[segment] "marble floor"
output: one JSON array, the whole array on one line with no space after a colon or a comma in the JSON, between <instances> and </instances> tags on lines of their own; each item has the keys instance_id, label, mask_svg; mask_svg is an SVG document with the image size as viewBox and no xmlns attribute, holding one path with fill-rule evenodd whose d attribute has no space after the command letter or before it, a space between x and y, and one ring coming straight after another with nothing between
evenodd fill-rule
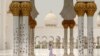
<instances>
[{"instance_id":1,"label":"marble floor","mask_svg":"<svg viewBox=\"0 0 100 56\"><path fill-rule=\"evenodd\" d=\"M35 55L38 56L49 56L49 49L35 49ZM11 50L7 50L3 51L0 51L0 56L13 56L13 51ZM53 52L55 56L63 56L63 49L53 49ZM100 49L94 49L94 56L100 56ZM77 56L78 56L78 50L76 49L74 49L74 55ZM88 56L86 54L87 52L88 51L84 50L85 54L85 56ZM70 52L69 49L68 52Z\"/></svg>"}]
</instances>

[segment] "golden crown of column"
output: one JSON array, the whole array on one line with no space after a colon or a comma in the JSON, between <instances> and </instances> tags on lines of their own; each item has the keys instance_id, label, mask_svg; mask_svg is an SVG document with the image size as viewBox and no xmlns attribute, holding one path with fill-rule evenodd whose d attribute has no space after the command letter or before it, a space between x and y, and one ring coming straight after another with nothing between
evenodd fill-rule
<instances>
[{"instance_id":1,"label":"golden crown of column","mask_svg":"<svg viewBox=\"0 0 100 56\"><path fill-rule=\"evenodd\" d=\"M29 16L29 15L32 10L32 6L31 2L22 2L21 5L21 11L23 16Z\"/></svg>"},{"instance_id":2,"label":"golden crown of column","mask_svg":"<svg viewBox=\"0 0 100 56\"><path fill-rule=\"evenodd\" d=\"M62 24L64 28L68 28L69 24L68 25L68 20L63 20Z\"/></svg>"},{"instance_id":3,"label":"golden crown of column","mask_svg":"<svg viewBox=\"0 0 100 56\"><path fill-rule=\"evenodd\" d=\"M85 13L86 8L86 4L83 2L77 2L75 5L75 10L78 16L83 16Z\"/></svg>"},{"instance_id":4,"label":"golden crown of column","mask_svg":"<svg viewBox=\"0 0 100 56\"><path fill-rule=\"evenodd\" d=\"M97 9L96 4L93 2L77 2L75 6L75 10L78 15L79 16L83 16L85 13L86 11L87 16L93 16L95 12Z\"/></svg>"},{"instance_id":5,"label":"golden crown of column","mask_svg":"<svg viewBox=\"0 0 100 56\"><path fill-rule=\"evenodd\" d=\"M29 17L29 24L30 28L33 28L31 29L35 28L35 27L37 24L35 19L31 19L33 18L30 16Z\"/></svg>"},{"instance_id":6,"label":"golden crown of column","mask_svg":"<svg viewBox=\"0 0 100 56\"><path fill-rule=\"evenodd\" d=\"M96 4L94 2L90 2L86 4L86 12L87 16L93 16L95 12L97 9Z\"/></svg>"},{"instance_id":7,"label":"golden crown of column","mask_svg":"<svg viewBox=\"0 0 100 56\"><path fill-rule=\"evenodd\" d=\"M20 3L19 2L15 2L15 1L10 4L10 9L11 13L15 16L18 16L20 13Z\"/></svg>"},{"instance_id":8,"label":"golden crown of column","mask_svg":"<svg viewBox=\"0 0 100 56\"><path fill-rule=\"evenodd\" d=\"M64 28L69 28L67 27L71 28L74 28L75 24L75 21L73 20L63 20L62 24Z\"/></svg>"},{"instance_id":9,"label":"golden crown of column","mask_svg":"<svg viewBox=\"0 0 100 56\"><path fill-rule=\"evenodd\" d=\"M72 30L73 29L75 25L75 21L74 20L70 20L69 22L69 26Z\"/></svg>"}]
</instances>

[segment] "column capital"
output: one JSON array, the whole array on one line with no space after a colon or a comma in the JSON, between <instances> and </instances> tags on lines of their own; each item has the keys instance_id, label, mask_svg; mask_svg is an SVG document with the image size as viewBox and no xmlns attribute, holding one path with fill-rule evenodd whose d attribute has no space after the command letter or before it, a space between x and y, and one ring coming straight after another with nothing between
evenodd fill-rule
<instances>
[{"instance_id":1,"label":"column capital","mask_svg":"<svg viewBox=\"0 0 100 56\"><path fill-rule=\"evenodd\" d=\"M33 18L30 16L29 17L29 24L30 28L33 28L31 29L35 28L35 27L37 24L35 19L31 19Z\"/></svg>"},{"instance_id":2,"label":"column capital","mask_svg":"<svg viewBox=\"0 0 100 56\"><path fill-rule=\"evenodd\" d=\"M23 16L29 16L29 15L32 10L32 6L31 2L27 2L29 1L25 2L22 2L21 5L21 11Z\"/></svg>"},{"instance_id":3,"label":"column capital","mask_svg":"<svg viewBox=\"0 0 100 56\"><path fill-rule=\"evenodd\" d=\"M15 16L19 16L20 12L20 3L18 2L13 1L10 5L10 9L11 13Z\"/></svg>"},{"instance_id":4,"label":"column capital","mask_svg":"<svg viewBox=\"0 0 100 56\"><path fill-rule=\"evenodd\" d=\"M68 28L69 24L68 25L68 20L63 20L62 24L65 29Z\"/></svg>"},{"instance_id":5,"label":"column capital","mask_svg":"<svg viewBox=\"0 0 100 56\"><path fill-rule=\"evenodd\" d=\"M90 2L86 4L86 12L87 16L93 16L96 10L97 10L97 6L96 6L95 2Z\"/></svg>"},{"instance_id":6,"label":"column capital","mask_svg":"<svg viewBox=\"0 0 100 56\"><path fill-rule=\"evenodd\" d=\"M73 20L63 20L62 24L64 28L68 28L68 27L72 29L72 27L73 29L75 25L75 21Z\"/></svg>"},{"instance_id":7,"label":"column capital","mask_svg":"<svg viewBox=\"0 0 100 56\"><path fill-rule=\"evenodd\" d=\"M77 2L75 5L75 10L78 16L84 16L86 8L86 4L83 2Z\"/></svg>"},{"instance_id":8,"label":"column capital","mask_svg":"<svg viewBox=\"0 0 100 56\"><path fill-rule=\"evenodd\" d=\"M75 25L75 21L73 20L68 21L70 22L69 25L70 28L73 29Z\"/></svg>"}]
</instances>

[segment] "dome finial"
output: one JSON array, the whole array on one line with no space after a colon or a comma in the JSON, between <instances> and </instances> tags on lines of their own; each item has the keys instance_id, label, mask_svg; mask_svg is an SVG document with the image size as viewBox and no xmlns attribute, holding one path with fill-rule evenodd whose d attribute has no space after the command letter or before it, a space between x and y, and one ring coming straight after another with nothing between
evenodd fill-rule
<instances>
[{"instance_id":1,"label":"dome finial","mask_svg":"<svg viewBox=\"0 0 100 56\"><path fill-rule=\"evenodd\" d=\"M49 13L53 13L51 9Z\"/></svg>"}]
</instances>

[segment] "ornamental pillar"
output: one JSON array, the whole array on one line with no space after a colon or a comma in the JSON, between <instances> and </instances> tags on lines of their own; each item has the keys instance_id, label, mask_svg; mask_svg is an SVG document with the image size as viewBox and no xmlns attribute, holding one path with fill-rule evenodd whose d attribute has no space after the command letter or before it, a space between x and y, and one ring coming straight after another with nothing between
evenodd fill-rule
<instances>
[{"instance_id":1,"label":"ornamental pillar","mask_svg":"<svg viewBox=\"0 0 100 56\"><path fill-rule=\"evenodd\" d=\"M31 3L27 1L28 2L22 2L21 5L21 9L22 17L23 21L21 27L21 31L20 44L20 52L19 56L28 56L29 54L29 26L28 28L29 24L27 23L29 23L28 19L29 21L29 17L27 16L29 16L32 9L32 7Z\"/></svg>"},{"instance_id":2,"label":"ornamental pillar","mask_svg":"<svg viewBox=\"0 0 100 56\"><path fill-rule=\"evenodd\" d=\"M68 28L69 26L70 30L70 55L69 53L70 56L74 56L73 52L74 46L74 40L73 36L74 38L73 33L73 29L75 25L75 21L73 20L64 20L62 23L62 24L64 28L64 52L65 50L64 54L65 56L69 54L67 54L67 46L68 48L67 44L68 40L67 39L67 35L68 33L67 34Z\"/></svg>"},{"instance_id":3,"label":"ornamental pillar","mask_svg":"<svg viewBox=\"0 0 100 56\"><path fill-rule=\"evenodd\" d=\"M34 49L35 49L34 42L35 44L34 40L34 37L35 27L37 23L36 23L35 19L39 13L38 12L35 7L35 1L34 0L30 0L32 4L32 11L30 16L29 14L29 56L35 56Z\"/></svg>"},{"instance_id":4,"label":"ornamental pillar","mask_svg":"<svg viewBox=\"0 0 100 56\"><path fill-rule=\"evenodd\" d=\"M69 26L70 30L71 33L69 34L72 35L71 37L70 35L70 40L73 41L73 30L75 24L74 19L76 15L75 10L74 12L73 0L64 0L64 6L61 12L62 13L60 13L64 20L63 20L62 24L64 28L64 56L68 56L68 52L67 54L68 48L67 50L68 46L68 42L67 38L68 38L67 34L69 33L67 33L68 29ZM70 56L74 56L73 51L73 44L74 43L70 42L70 46L71 44L70 49ZM69 12L71 13L68 13ZM72 47L71 48L71 46L72 46Z\"/></svg>"},{"instance_id":5,"label":"ornamental pillar","mask_svg":"<svg viewBox=\"0 0 100 56\"><path fill-rule=\"evenodd\" d=\"M83 2L77 2L75 5L75 10L78 16L78 56L84 56L84 42L83 38L84 34L84 16L86 8L86 4Z\"/></svg>"},{"instance_id":6,"label":"ornamental pillar","mask_svg":"<svg viewBox=\"0 0 100 56\"><path fill-rule=\"evenodd\" d=\"M73 56L74 56L74 52L73 54L74 50L74 41L73 30L75 25L75 21L74 20L70 20L69 29L70 27L70 54L68 55Z\"/></svg>"},{"instance_id":7,"label":"ornamental pillar","mask_svg":"<svg viewBox=\"0 0 100 56\"><path fill-rule=\"evenodd\" d=\"M87 55L90 56L94 56L93 53L94 53L93 48L94 50L94 40L93 36L94 38L93 31L93 17L95 12L97 8L95 2L89 2L86 4L86 8L87 20L87 31L88 43L88 51Z\"/></svg>"},{"instance_id":8,"label":"ornamental pillar","mask_svg":"<svg viewBox=\"0 0 100 56\"><path fill-rule=\"evenodd\" d=\"M33 20L31 16L29 16L29 56L35 56L34 51L34 47L35 49L34 44L34 29L36 25L36 21L34 19Z\"/></svg>"},{"instance_id":9,"label":"ornamental pillar","mask_svg":"<svg viewBox=\"0 0 100 56\"><path fill-rule=\"evenodd\" d=\"M18 2L13 1L10 6L10 10L13 15L13 31L14 35L13 33L14 37L13 40L14 38L13 47L13 56L19 56L19 19L20 7L20 3Z\"/></svg>"},{"instance_id":10,"label":"ornamental pillar","mask_svg":"<svg viewBox=\"0 0 100 56\"><path fill-rule=\"evenodd\" d=\"M62 23L62 24L64 28L64 41L63 39L64 47L64 55L62 56L68 56L68 48L67 50L68 46L68 42L67 39L68 37L67 36L68 32L67 34L68 28L68 24L66 22L68 21L64 20Z\"/></svg>"}]
</instances>

